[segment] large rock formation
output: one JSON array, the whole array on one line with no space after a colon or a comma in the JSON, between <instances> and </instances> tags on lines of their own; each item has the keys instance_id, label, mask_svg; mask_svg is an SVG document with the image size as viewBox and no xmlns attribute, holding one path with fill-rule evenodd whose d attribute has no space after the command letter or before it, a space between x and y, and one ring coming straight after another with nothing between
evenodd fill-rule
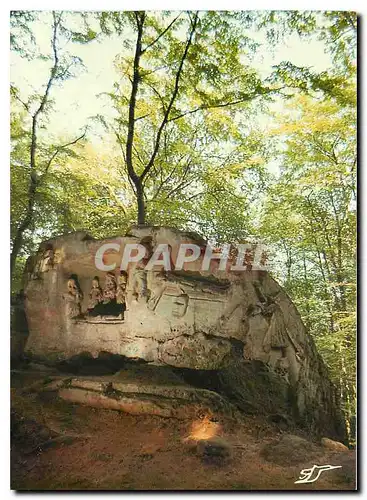
<instances>
[{"instance_id":1,"label":"large rock formation","mask_svg":"<svg viewBox=\"0 0 367 500\"><path fill-rule=\"evenodd\" d=\"M212 260L208 272L200 269L206 242L197 235L158 227L131 228L126 236L97 241L81 231L42 243L36 256L29 260L26 271L25 304L29 330L26 352L29 356L58 362L86 352L95 357L104 352L161 365L168 365L183 373L198 374L198 383L205 387L205 373L216 374L216 390L230 394L242 410L252 406L257 396L257 407L276 412L280 399L296 419L331 437L343 439L344 433L333 388L324 365L293 304L282 288L264 271L243 271L219 270L219 260ZM184 264L182 271L163 271L159 265L148 271L139 263L130 264L126 273L119 270L122 250L127 243L142 243L150 256L158 244L168 244L174 263L181 243L198 244L202 251L198 260ZM103 259L104 265L118 264L114 270L102 271L96 267L95 257L101 246L108 243L117 244L121 251L106 251ZM268 403L260 401L268 389Z\"/></svg>"}]
</instances>

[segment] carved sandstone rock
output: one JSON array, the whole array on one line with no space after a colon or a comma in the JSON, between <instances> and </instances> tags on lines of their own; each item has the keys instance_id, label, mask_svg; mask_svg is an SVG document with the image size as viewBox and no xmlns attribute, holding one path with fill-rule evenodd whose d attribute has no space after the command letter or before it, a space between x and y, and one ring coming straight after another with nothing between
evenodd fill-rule
<instances>
[{"instance_id":1,"label":"carved sandstone rock","mask_svg":"<svg viewBox=\"0 0 367 500\"><path fill-rule=\"evenodd\" d=\"M219 259L213 259L207 271L201 269L206 243L199 235L162 227L132 227L126 236L103 240L95 240L82 231L43 242L36 256L31 258L26 266L25 307L30 332L26 347L26 355L58 362L86 352L96 358L103 352L184 370L217 372L218 391L233 398L241 409L267 407L271 412L286 411L309 428L343 440L344 431L334 391L325 367L292 302L282 288L264 271L256 271L247 266L248 271L219 270ZM180 271L165 271L160 264L146 270L146 263L160 244L165 244L171 251L170 260L175 263L181 243L199 245L201 255L196 261L186 262ZM146 254L141 261L130 263L125 274L119 270L124 246L129 243L143 245ZM101 245L114 244L121 251L109 250L103 254L103 264L109 268L107 272L96 267L96 257ZM252 362L264 367L253 377L247 367ZM264 391L271 379L271 388L282 387L265 395ZM270 401L264 405L265 396Z\"/></svg>"}]
</instances>

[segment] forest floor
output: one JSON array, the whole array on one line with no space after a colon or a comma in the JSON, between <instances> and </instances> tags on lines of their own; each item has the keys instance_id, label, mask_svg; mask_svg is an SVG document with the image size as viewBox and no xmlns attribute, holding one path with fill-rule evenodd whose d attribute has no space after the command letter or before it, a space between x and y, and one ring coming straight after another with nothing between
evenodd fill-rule
<instances>
[{"instance_id":1,"label":"forest floor","mask_svg":"<svg viewBox=\"0 0 367 500\"><path fill-rule=\"evenodd\" d=\"M327 452L321 448L318 456L295 465L291 463L282 466L266 461L261 452L265 445L280 438L285 431L267 421L266 417L244 415L240 421L231 419L217 423L209 421L205 416L197 421L180 420L153 416L134 416L117 411L95 408L69 403L60 399L56 392L34 392L23 389L42 379L42 373L15 371L12 375L12 421L11 488L17 490L243 490L355 490L355 452L351 450L342 452ZM213 462L203 458L198 452L195 440L209 437L214 434L223 437L233 449L231 459ZM343 465L340 469L325 471L316 482L305 484L295 484L302 469L311 467L315 464ZM305 437L303 433L292 430L292 434Z\"/></svg>"}]
</instances>

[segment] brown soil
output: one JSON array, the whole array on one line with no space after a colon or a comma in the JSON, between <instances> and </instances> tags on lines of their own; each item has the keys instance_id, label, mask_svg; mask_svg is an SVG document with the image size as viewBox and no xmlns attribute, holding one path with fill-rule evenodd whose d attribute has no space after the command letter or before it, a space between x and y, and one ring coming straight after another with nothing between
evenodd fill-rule
<instances>
[{"instance_id":1,"label":"brown soil","mask_svg":"<svg viewBox=\"0 0 367 500\"><path fill-rule=\"evenodd\" d=\"M12 400L12 465L11 488L18 490L253 490L354 490L354 451L326 453L320 448L318 459L291 466L282 467L266 461L261 452L265 445L280 437L283 432L275 425L268 423L265 418L245 416L239 421L229 421L213 422L206 418L192 422L149 416L132 416L120 412L70 404L59 399L56 392L40 393L21 389L26 385L37 381L37 375L24 377L20 374L13 377ZM208 462L199 457L194 440L207 438L213 435L221 435L233 448L232 458L222 462ZM344 463L343 468L324 472L315 483L295 485L301 469L324 464L340 465ZM292 434L306 435L292 430Z\"/></svg>"}]
</instances>

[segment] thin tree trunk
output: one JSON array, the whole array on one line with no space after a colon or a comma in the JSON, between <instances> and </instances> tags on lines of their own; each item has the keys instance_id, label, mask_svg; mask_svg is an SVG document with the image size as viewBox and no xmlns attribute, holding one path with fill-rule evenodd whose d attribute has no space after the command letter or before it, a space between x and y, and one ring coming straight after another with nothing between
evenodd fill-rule
<instances>
[{"instance_id":1,"label":"thin tree trunk","mask_svg":"<svg viewBox=\"0 0 367 500\"><path fill-rule=\"evenodd\" d=\"M144 191L143 186L140 180L139 182L135 182L138 211L138 225L144 225L145 223L145 210Z\"/></svg>"},{"instance_id":2,"label":"thin tree trunk","mask_svg":"<svg viewBox=\"0 0 367 500\"><path fill-rule=\"evenodd\" d=\"M126 145L126 163L129 177L135 185L138 208L138 224L145 224L145 207L143 187L141 180L135 171L133 163L133 148L134 140L135 118L136 101L140 76L139 69L140 59L142 52L142 45L143 27L145 19L145 12L141 13L135 13L136 17L138 32L136 44L133 71L132 86L129 107L128 130Z\"/></svg>"},{"instance_id":3,"label":"thin tree trunk","mask_svg":"<svg viewBox=\"0 0 367 500\"><path fill-rule=\"evenodd\" d=\"M25 230L27 230L30 225L32 217L31 213L26 216L23 222L16 231L16 235L13 242L11 254L10 258L11 276L15 275L14 274L16 262L18 255L23 243L23 235Z\"/></svg>"},{"instance_id":4,"label":"thin tree trunk","mask_svg":"<svg viewBox=\"0 0 367 500\"><path fill-rule=\"evenodd\" d=\"M57 32L61 18L56 19L56 13L53 11L53 31L52 46L54 58L54 62L52 66L46 88L39 105L32 117L31 139L30 152L30 181L28 192L28 205L26 214L24 220L17 229L13 242L10 261L11 267L11 276L13 276L18 255L23 243L24 232L29 229L33 221L33 215L37 189L39 181L36 170L37 140L38 117L44 112L45 105L48 101L49 93L56 77L59 64L59 60L57 50ZM46 172L55 156L50 159Z\"/></svg>"},{"instance_id":5,"label":"thin tree trunk","mask_svg":"<svg viewBox=\"0 0 367 500\"><path fill-rule=\"evenodd\" d=\"M138 207L138 224L141 225L145 224L145 219L146 211L144 193L144 180L149 173L153 166L160 147L161 136L169 120L169 116L179 91L180 80L183 68L198 22L198 13L197 11L191 23L191 28L189 37L186 43L184 52L182 57L176 74L173 92L162 121L158 129L154 144L153 151L150 159L139 176L134 167L133 154L134 145L135 117L138 89L141 81L140 66L140 60L142 55L151 44L143 50L142 45L143 32L146 16L145 12L136 12L135 14L137 29L137 36L134 59L131 92L129 103L128 128L126 144L126 155L125 159L129 178L135 186L136 195ZM173 24L172 22L167 29L157 38L160 38Z\"/></svg>"},{"instance_id":6,"label":"thin tree trunk","mask_svg":"<svg viewBox=\"0 0 367 500\"><path fill-rule=\"evenodd\" d=\"M36 195L37 185L38 183L34 175L31 174L30 179L30 183L28 193L28 202L27 211L25 217L23 221L17 229L15 237L13 241L12 249L10 259L11 275L12 277L15 269L16 261L23 243L23 236L25 231L30 228L33 220L33 215ZM31 155L34 162L34 154L35 142L32 137Z\"/></svg>"}]
</instances>

